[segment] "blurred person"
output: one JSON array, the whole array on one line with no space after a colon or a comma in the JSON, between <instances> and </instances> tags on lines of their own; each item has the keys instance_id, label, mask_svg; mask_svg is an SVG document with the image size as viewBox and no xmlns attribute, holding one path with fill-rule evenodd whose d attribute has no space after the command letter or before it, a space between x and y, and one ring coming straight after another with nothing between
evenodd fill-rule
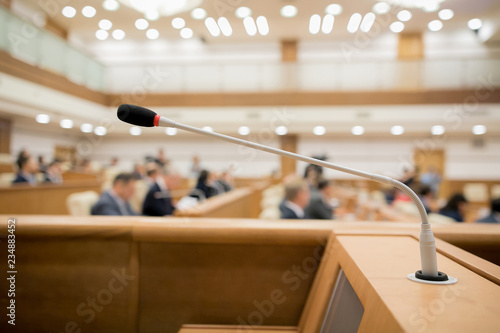
<instances>
[{"instance_id":1,"label":"blurred person","mask_svg":"<svg viewBox=\"0 0 500 333\"><path fill-rule=\"evenodd\" d=\"M144 178L144 181L150 185L152 185L156 182L156 178L160 172L159 173L160 167L156 162L150 162L145 165L146 173L146 174Z\"/></svg>"},{"instance_id":2,"label":"blurred person","mask_svg":"<svg viewBox=\"0 0 500 333\"><path fill-rule=\"evenodd\" d=\"M419 187L418 195L424 206L427 214L431 213L432 211L431 207L433 206L433 203L435 196L430 186L426 185L423 185Z\"/></svg>"},{"instance_id":3,"label":"blurred person","mask_svg":"<svg viewBox=\"0 0 500 333\"><path fill-rule=\"evenodd\" d=\"M217 179L216 182L218 185L222 190L222 192L227 192L231 191L233 187L232 183L232 179L230 174L228 171L224 171Z\"/></svg>"},{"instance_id":4,"label":"blurred person","mask_svg":"<svg viewBox=\"0 0 500 333\"><path fill-rule=\"evenodd\" d=\"M198 178L202 170L203 170L201 164L199 156L195 155L192 157L192 161L190 171L190 177L193 178Z\"/></svg>"},{"instance_id":5,"label":"blurred person","mask_svg":"<svg viewBox=\"0 0 500 333\"><path fill-rule=\"evenodd\" d=\"M285 184L285 196L284 201L280 204L279 208L281 212L281 219L305 219L305 214L304 210L309 203L310 197L310 192L309 185L303 180L293 180Z\"/></svg>"},{"instance_id":6,"label":"blurred person","mask_svg":"<svg viewBox=\"0 0 500 333\"><path fill-rule=\"evenodd\" d=\"M44 156L43 155L39 155L38 157L38 161L39 171L44 174L46 174L48 167L48 166L45 162Z\"/></svg>"},{"instance_id":7,"label":"blurred person","mask_svg":"<svg viewBox=\"0 0 500 333\"><path fill-rule=\"evenodd\" d=\"M60 160L56 159L50 163L47 168L46 172L44 176L44 182L47 183L51 183L60 184L63 182L62 173L62 164Z\"/></svg>"},{"instance_id":8,"label":"blurred person","mask_svg":"<svg viewBox=\"0 0 500 333\"><path fill-rule=\"evenodd\" d=\"M167 167L169 164L169 160L167 159L163 149L161 147L158 152L158 157L156 158L156 162L162 167Z\"/></svg>"},{"instance_id":9,"label":"blurred person","mask_svg":"<svg viewBox=\"0 0 500 333\"><path fill-rule=\"evenodd\" d=\"M414 184L415 180L415 171L405 167L404 169L403 167L403 174L400 180L401 182L410 187Z\"/></svg>"},{"instance_id":10,"label":"blurred person","mask_svg":"<svg viewBox=\"0 0 500 333\"><path fill-rule=\"evenodd\" d=\"M199 175L196 186L191 193L189 197L194 197L200 200L204 200L214 196L218 194L217 189L213 187L213 182L215 181L214 177L214 173L210 172L207 170L202 170Z\"/></svg>"},{"instance_id":11,"label":"blurred person","mask_svg":"<svg viewBox=\"0 0 500 333\"><path fill-rule=\"evenodd\" d=\"M132 208L129 202L133 196L135 191L135 179L132 173L120 173L114 179L111 189L103 192L98 201L91 209L91 215L105 215L128 216L138 215Z\"/></svg>"},{"instance_id":12,"label":"blurred person","mask_svg":"<svg viewBox=\"0 0 500 333\"><path fill-rule=\"evenodd\" d=\"M463 194L455 194L450 197L448 203L444 207L439 210L439 214L449 217L453 219L458 222L463 222L467 207L468 202Z\"/></svg>"},{"instance_id":13,"label":"blurred person","mask_svg":"<svg viewBox=\"0 0 500 333\"><path fill-rule=\"evenodd\" d=\"M478 223L500 223L500 198L497 198L492 200L490 204L491 210L490 215L487 216L476 221Z\"/></svg>"},{"instance_id":14,"label":"blurred person","mask_svg":"<svg viewBox=\"0 0 500 333\"><path fill-rule=\"evenodd\" d=\"M322 179L318 182L317 190L311 191L310 196L310 200L308 205L305 209L305 214L306 218L311 219L333 219L333 208L330 204L330 201L333 195L333 188L331 184L328 180Z\"/></svg>"},{"instance_id":15,"label":"blurred person","mask_svg":"<svg viewBox=\"0 0 500 333\"><path fill-rule=\"evenodd\" d=\"M39 172L38 165L37 161L32 157L27 157L24 155L19 155L17 162L19 169L15 179L14 179L12 183L15 184L23 183L27 183L33 186L36 185L37 181L36 176L37 172Z\"/></svg>"},{"instance_id":16,"label":"blurred person","mask_svg":"<svg viewBox=\"0 0 500 333\"><path fill-rule=\"evenodd\" d=\"M135 165L134 163L134 168L132 174L133 174L135 179L138 180L142 179L144 178L146 174L145 170L145 166L141 164L137 163Z\"/></svg>"},{"instance_id":17,"label":"blurred person","mask_svg":"<svg viewBox=\"0 0 500 333\"><path fill-rule=\"evenodd\" d=\"M16 159L16 165L18 172L21 168L20 161L21 163L21 161L29 158L30 156L29 152L25 149L22 149L19 153Z\"/></svg>"},{"instance_id":18,"label":"blurred person","mask_svg":"<svg viewBox=\"0 0 500 333\"><path fill-rule=\"evenodd\" d=\"M439 189L442 178L440 174L438 173L437 168L432 165L428 167L426 172L420 175L420 183L429 187L436 196L439 192Z\"/></svg>"},{"instance_id":19,"label":"blurred person","mask_svg":"<svg viewBox=\"0 0 500 333\"><path fill-rule=\"evenodd\" d=\"M117 167L119 163L119 159L116 157L112 157L109 167Z\"/></svg>"},{"instance_id":20,"label":"blurred person","mask_svg":"<svg viewBox=\"0 0 500 333\"><path fill-rule=\"evenodd\" d=\"M171 193L174 190L178 188L181 182L181 178L179 174L175 172L169 172L167 171L160 173L161 168L157 168L157 174L155 178L155 181L151 186L144 200L143 205L142 214L148 216L160 216L173 215L176 208L172 200Z\"/></svg>"}]
</instances>

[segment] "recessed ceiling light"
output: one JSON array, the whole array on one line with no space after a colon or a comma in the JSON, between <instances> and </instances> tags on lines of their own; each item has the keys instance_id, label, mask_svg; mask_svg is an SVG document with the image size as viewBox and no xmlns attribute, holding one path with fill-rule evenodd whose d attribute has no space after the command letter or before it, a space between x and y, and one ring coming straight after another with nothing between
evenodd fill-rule
<instances>
[{"instance_id":1,"label":"recessed ceiling light","mask_svg":"<svg viewBox=\"0 0 500 333\"><path fill-rule=\"evenodd\" d=\"M275 130L275 133L278 135L286 135L288 132L288 130L286 126L280 125L282 126L278 126Z\"/></svg>"},{"instance_id":2,"label":"recessed ceiling light","mask_svg":"<svg viewBox=\"0 0 500 333\"><path fill-rule=\"evenodd\" d=\"M110 20L104 19L100 21L99 21L98 25L100 29L105 30L110 30L112 27L112 22Z\"/></svg>"},{"instance_id":3,"label":"recessed ceiling light","mask_svg":"<svg viewBox=\"0 0 500 333\"><path fill-rule=\"evenodd\" d=\"M241 135L245 135L243 136L250 134L250 128L246 126L241 126L240 128L239 126L238 133Z\"/></svg>"},{"instance_id":4,"label":"recessed ceiling light","mask_svg":"<svg viewBox=\"0 0 500 333\"><path fill-rule=\"evenodd\" d=\"M363 126L355 126L351 129L351 133L354 135L360 135L364 134L365 130Z\"/></svg>"},{"instance_id":5,"label":"recessed ceiling light","mask_svg":"<svg viewBox=\"0 0 500 333\"><path fill-rule=\"evenodd\" d=\"M445 133L445 128L443 126L439 125L434 125L436 126L432 126L431 131L432 134L435 135L441 135Z\"/></svg>"},{"instance_id":6,"label":"recessed ceiling light","mask_svg":"<svg viewBox=\"0 0 500 333\"><path fill-rule=\"evenodd\" d=\"M380 15L388 13L390 9L390 5L388 3L384 2L379 2L375 4L372 9L376 14L380 14Z\"/></svg>"},{"instance_id":7,"label":"recessed ceiling light","mask_svg":"<svg viewBox=\"0 0 500 333\"><path fill-rule=\"evenodd\" d=\"M476 18L475 18L468 21L468 27L472 30L477 30L481 28L482 26L482 21L480 19Z\"/></svg>"},{"instance_id":8,"label":"recessed ceiling light","mask_svg":"<svg viewBox=\"0 0 500 333\"><path fill-rule=\"evenodd\" d=\"M443 26L443 23L439 20L434 20L428 23L428 29L431 31L435 32L441 30Z\"/></svg>"},{"instance_id":9,"label":"recessed ceiling light","mask_svg":"<svg viewBox=\"0 0 500 333\"><path fill-rule=\"evenodd\" d=\"M266 17L262 16L258 16L260 17L257 17L256 22L258 29L259 33L263 36L264 36L268 35L269 31L269 28L268 23Z\"/></svg>"},{"instance_id":10,"label":"recessed ceiling light","mask_svg":"<svg viewBox=\"0 0 500 333\"><path fill-rule=\"evenodd\" d=\"M237 17L242 19L248 16L251 16L252 14L252 12L250 8L246 7L240 7L236 9L235 14Z\"/></svg>"},{"instance_id":11,"label":"recessed ceiling light","mask_svg":"<svg viewBox=\"0 0 500 333\"><path fill-rule=\"evenodd\" d=\"M390 30L395 33L399 33L404 30L404 24L402 22L396 21L398 22L393 22L390 26Z\"/></svg>"},{"instance_id":12,"label":"recessed ceiling light","mask_svg":"<svg viewBox=\"0 0 500 333\"><path fill-rule=\"evenodd\" d=\"M96 128L95 126L94 133L99 136L103 136L107 134L107 131L106 127L102 126L97 126Z\"/></svg>"},{"instance_id":13,"label":"recessed ceiling light","mask_svg":"<svg viewBox=\"0 0 500 333\"><path fill-rule=\"evenodd\" d=\"M185 20L181 18L177 17L178 18L174 18L171 23L174 28L177 29L181 29L185 27Z\"/></svg>"},{"instance_id":14,"label":"recessed ceiling light","mask_svg":"<svg viewBox=\"0 0 500 333\"><path fill-rule=\"evenodd\" d=\"M85 123L80 126L80 128L81 132L86 133L92 133L93 129L93 125L88 123Z\"/></svg>"},{"instance_id":15,"label":"recessed ceiling light","mask_svg":"<svg viewBox=\"0 0 500 333\"><path fill-rule=\"evenodd\" d=\"M38 114L36 117L36 122L40 123L41 124L46 124L50 122L50 116L46 114Z\"/></svg>"},{"instance_id":16,"label":"recessed ceiling light","mask_svg":"<svg viewBox=\"0 0 500 333\"><path fill-rule=\"evenodd\" d=\"M231 36L232 34L232 29L230 24L226 17L220 17L217 21L218 25L224 36Z\"/></svg>"},{"instance_id":17,"label":"recessed ceiling light","mask_svg":"<svg viewBox=\"0 0 500 333\"><path fill-rule=\"evenodd\" d=\"M323 19L323 21L321 29L324 34L328 34L332 31L334 23L334 16L331 14L326 14Z\"/></svg>"},{"instance_id":18,"label":"recessed ceiling light","mask_svg":"<svg viewBox=\"0 0 500 333\"><path fill-rule=\"evenodd\" d=\"M315 126L313 129L313 134L320 136L325 134L326 132L326 128L323 126Z\"/></svg>"},{"instance_id":19,"label":"recessed ceiling light","mask_svg":"<svg viewBox=\"0 0 500 333\"><path fill-rule=\"evenodd\" d=\"M309 32L314 35L318 33L320 29L321 23L321 16L317 14L315 14L311 16L309 24Z\"/></svg>"},{"instance_id":20,"label":"recessed ceiling light","mask_svg":"<svg viewBox=\"0 0 500 333\"><path fill-rule=\"evenodd\" d=\"M95 34L96 38L100 40L105 40L107 39L109 35L108 31L104 30L98 30Z\"/></svg>"},{"instance_id":21,"label":"recessed ceiling light","mask_svg":"<svg viewBox=\"0 0 500 333\"><path fill-rule=\"evenodd\" d=\"M243 21L244 25L246 31L249 36L253 36L256 35L257 31L257 28L255 23L252 17L248 16L250 17L246 17Z\"/></svg>"},{"instance_id":22,"label":"recessed ceiling light","mask_svg":"<svg viewBox=\"0 0 500 333\"><path fill-rule=\"evenodd\" d=\"M172 136L176 135L178 130L176 129L178 128L168 127L165 129L165 133L170 136Z\"/></svg>"},{"instance_id":23,"label":"recessed ceiling light","mask_svg":"<svg viewBox=\"0 0 500 333\"><path fill-rule=\"evenodd\" d=\"M409 21L412 17L412 15L410 11L406 10L400 10L402 11L398 12L397 17L400 21L404 22Z\"/></svg>"},{"instance_id":24,"label":"recessed ceiling light","mask_svg":"<svg viewBox=\"0 0 500 333\"><path fill-rule=\"evenodd\" d=\"M144 30L148 28L149 24L149 23L146 19L140 18L142 19L137 19L135 22L135 27L140 30Z\"/></svg>"},{"instance_id":25,"label":"recessed ceiling light","mask_svg":"<svg viewBox=\"0 0 500 333\"><path fill-rule=\"evenodd\" d=\"M194 19L200 20L204 19L207 15L207 11L202 8L196 8L191 11L191 17Z\"/></svg>"},{"instance_id":26,"label":"recessed ceiling light","mask_svg":"<svg viewBox=\"0 0 500 333\"><path fill-rule=\"evenodd\" d=\"M328 14L335 15L339 15L341 14L343 9L341 5L339 4L331 4L326 7L325 12Z\"/></svg>"},{"instance_id":27,"label":"recessed ceiling light","mask_svg":"<svg viewBox=\"0 0 500 333\"><path fill-rule=\"evenodd\" d=\"M204 126L202 129L209 132L213 132L213 128L209 126Z\"/></svg>"},{"instance_id":28,"label":"recessed ceiling light","mask_svg":"<svg viewBox=\"0 0 500 333\"><path fill-rule=\"evenodd\" d=\"M392 135L400 135L404 134L405 130L403 126L398 125L391 127L390 131Z\"/></svg>"},{"instance_id":29,"label":"recessed ceiling light","mask_svg":"<svg viewBox=\"0 0 500 333\"><path fill-rule=\"evenodd\" d=\"M137 126L132 126L134 127L130 127L129 132L130 134L134 136L138 136L142 134L142 130L141 128Z\"/></svg>"},{"instance_id":30,"label":"recessed ceiling light","mask_svg":"<svg viewBox=\"0 0 500 333\"><path fill-rule=\"evenodd\" d=\"M112 11L116 11L119 7L120 6L118 2L114 0L105 0L102 4L102 5L105 10Z\"/></svg>"},{"instance_id":31,"label":"recessed ceiling light","mask_svg":"<svg viewBox=\"0 0 500 333\"><path fill-rule=\"evenodd\" d=\"M71 129L73 126L73 121L70 119L62 119L60 122L60 126L63 128L67 129Z\"/></svg>"},{"instance_id":32,"label":"recessed ceiling light","mask_svg":"<svg viewBox=\"0 0 500 333\"><path fill-rule=\"evenodd\" d=\"M360 28L361 31L367 33L365 32L369 32L373 25L375 21L376 17L374 13L370 12L364 16L364 17L361 23Z\"/></svg>"},{"instance_id":33,"label":"recessed ceiling light","mask_svg":"<svg viewBox=\"0 0 500 333\"><path fill-rule=\"evenodd\" d=\"M180 36L185 39L188 39L193 37L193 30L189 28L183 28L180 32Z\"/></svg>"},{"instance_id":34,"label":"recessed ceiling light","mask_svg":"<svg viewBox=\"0 0 500 333\"><path fill-rule=\"evenodd\" d=\"M297 9L298 8L293 5L286 5L281 8L280 13L283 17L291 18L296 16L298 11Z\"/></svg>"},{"instance_id":35,"label":"recessed ceiling light","mask_svg":"<svg viewBox=\"0 0 500 333\"><path fill-rule=\"evenodd\" d=\"M482 135L486 133L487 131L487 130L486 126L482 125L474 125L472 131L474 135Z\"/></svg>"},{"instance_id":36,"label":"recessed ceiling light","mask_svg":"<svg viewBox=\"0 0 500 333\"><path fill-rule=\"evenodd\" d=\"M216 37L220 35L220 29L216 22L214 18L210 17L209 17L205 19L205 24L208 30L212 36Z\"/></svg>"},{"instance_id":37,"label":"recessed ceiling light","mask_svg":"<svg viewBox=\"0 0 500 333\"><path fill-rule=\"evenodd\" d=\"M146 33L147 38L153 40L158 38L159 36L159 31L156 29L148 29Z\"/></svg>"},{"instance_id":38,"label":"recessed ceiling light","mask_svg":"<svg viewBox=\"0 0 500 333\"><path fill-rule=\"evenodd\" d=\"M86 6L82 9L82 13L84 17L90 18L94 17L96 13L96 9L94 7L90 6Z\"/></svg>"},{"instance_id":39,"label":"recessed ceiling light","mask_svg":"<svg viewBox=\"0 0 500 333\"><path fill-rule=\"evenodd\" d=\"M422 6L423 11L428 12L433 12L437 11L440 7L440 5L438 1L426 1L423 7Z\"/></svg>"},{"instance_id":40,"label":"recessed ceiling light","mask_svg":"<svg viewBox=\"0 0 500 333\"><path fill-rule=\"evenodd\" d=\"M348 32L353 33L355 33L358 29L361 22L362 18L361 14L357 13L353 13L348 23L347 28Z\"/></svg>"},{"instance_id":41,"label":"recessed ceiling light","mask_svg":"<svg viewBox=\"0 0 500 333\"><path fill-rule=\"evenodd\" d=\"M117 29L112 32L112 37L116 40L120 40L124 39L125 35L125 33L124 31L120 29Z\"/></svg>"},{"instance_id":42,"label":"recessed ceiling light","mask_svg":"<svg viewBox=\"0 0 500 333\"><path fill-rule=\"evenodd\" d=\"M444 9L440 11L439 11L438 15L441 20L449 20L454 17L454 12L450 9Z\"/></svg>"},{"instance_id":43,"label":"recessed ceiling light","mask_svg":"<svg viewBox=\"0 0 500 333\"><path fill-rule=\"evenodd\" d=\"M159 19L160 15L158 11L156 10L149 10L144 14L146 19L151 21L155 21Z\"/></svg>"},{"instance_id":44,"label":"recessed ceiling light","mask_svg":"<svg viewBox=\"0 0 500 333\"><path fill-rule=\"evenodd\" d=\"M70 6L67 6L63 8L62 13L65 17L70 18L74 17L76 14L76 9Z\"/></svg>"}]
</instances>

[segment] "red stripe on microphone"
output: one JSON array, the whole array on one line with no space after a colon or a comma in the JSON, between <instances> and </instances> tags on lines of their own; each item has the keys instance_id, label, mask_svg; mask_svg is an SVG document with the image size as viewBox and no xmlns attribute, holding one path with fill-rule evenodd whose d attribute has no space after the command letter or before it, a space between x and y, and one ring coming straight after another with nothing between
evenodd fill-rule
<instances>
[{"instance_id":1,"label":"red stripe on microphone","mask_svg":"<svg viewBox=\"0 0 500 333\"><path fill-rule=\"evenodd\" d=\"M159 126L160 115L156 114L158 115L155 115L154 122L153 121L154 126L157 126L155 127Z\"/></svg>"}]
</instances>

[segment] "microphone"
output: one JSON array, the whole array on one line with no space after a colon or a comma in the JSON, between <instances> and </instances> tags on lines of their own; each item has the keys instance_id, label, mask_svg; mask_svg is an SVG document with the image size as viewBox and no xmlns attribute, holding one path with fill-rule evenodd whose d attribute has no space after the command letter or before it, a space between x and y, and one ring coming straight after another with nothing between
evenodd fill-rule
<instances>
[{"instance_id":1,"label":"microphone","mask_svg":"<svg viewBox=\"0 0 500 333\"><path fill-rule=\"evenodd\" d=\"M157 114L153 111L143 107L128 104L124 104L119 106L117 113L118 118L127 123L138 126L149 127L169 127L176 128L194 133L212 137L235 144L241 145L273 154L286 157L331 169L350 174L395 187L409 196L417 207L421 220L421 230L419 240L421 263L421 269L406 276L413 281L431 284L452 284L457 282L457 279L438 271L437 266L435 239L430 226L425 208L418 196L406 185L399 181L385 176L366 172L350 168L275 148L217 133L203 130L195 127L179 123Z\"/></svg>"}]
</instances>

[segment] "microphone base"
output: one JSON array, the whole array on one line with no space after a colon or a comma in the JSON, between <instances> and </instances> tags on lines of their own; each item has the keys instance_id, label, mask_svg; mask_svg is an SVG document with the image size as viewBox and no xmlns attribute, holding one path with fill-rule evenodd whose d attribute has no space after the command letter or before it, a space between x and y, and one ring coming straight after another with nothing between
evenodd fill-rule
<instances>
[{"instance_id":1,"label":"microphone base","mask_svg":"<svg viewBox=\"0 0 500 333\"><path fill-rule=\"evenodd\" d=\"M421 270L418 271L407 275L407 278L412 281L422 283L431 284L444 285L448 285L457 283L458 280L454 277L448 276L444 273L440 272L438 272L438 276L434 276L428 275L423 274Z\"/></svg>"}]
</instances>

